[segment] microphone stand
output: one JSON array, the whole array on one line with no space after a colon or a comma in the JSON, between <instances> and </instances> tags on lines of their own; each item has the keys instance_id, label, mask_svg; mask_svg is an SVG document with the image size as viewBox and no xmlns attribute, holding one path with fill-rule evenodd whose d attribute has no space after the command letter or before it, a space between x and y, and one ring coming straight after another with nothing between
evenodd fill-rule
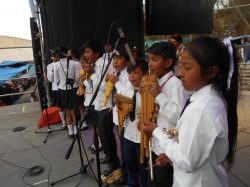
<instances>
[{"instance_id":1,"label":"microphone stand","mask_svg":"<svg viewBox=\"0 0 250 187\"><path fill-rule=\"evenodd\" d=\"M74 144L77 138L78 142L80 155L81 163L80 171L77 173L63 179L51 183L51 186L59 182L80 174L86 174L86 166L83 165L83 160L80 147L80 137L81 127L85 119L88 115L90 106L91 106L97 96L101 84L103 80L110 65L114 55L114 53L113 53L102 75L101 76L100 80L94 92L88 107L86 109L81 119L81 123L73 140L66 153L65 157L66 161L70 156L73 149ZM97 150L96 153L96 158L97 166L98 178L97 176L98 182L98 186L101 187L102 187L101 174L100 163L98 147L99 147L99 143L96 129L96 125L94 125L94 144ZM115 44L114 50L112 51L115 51L120 41L120 39L119 37Z\"/></svg>"}]
</instances>

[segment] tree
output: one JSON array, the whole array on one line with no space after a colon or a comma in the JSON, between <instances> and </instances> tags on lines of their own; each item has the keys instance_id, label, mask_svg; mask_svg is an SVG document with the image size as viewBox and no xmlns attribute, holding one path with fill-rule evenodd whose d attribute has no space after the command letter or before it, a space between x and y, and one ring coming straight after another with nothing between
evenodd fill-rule
<instances>
[{"instance_id":1,"label":"tree","mask_svg":"<svg viewBox=\"0 0 250 187\"><path fill-rule=\"evenodd\" d=\"M228 37L229 36L236 37L236 36L245 35L250 33L249 23L250 17L250 7L249 0L229 0L227 1L223 0L219 0L215 3L214 20L214 36L220 38L224 38L226 33ZM242 15L246 13L244 16L245 20L248 24L245 23L243 19L240 19L241 15L238 12L234 6L238 7L238 8Z\"/></svg>"}]
</instances>

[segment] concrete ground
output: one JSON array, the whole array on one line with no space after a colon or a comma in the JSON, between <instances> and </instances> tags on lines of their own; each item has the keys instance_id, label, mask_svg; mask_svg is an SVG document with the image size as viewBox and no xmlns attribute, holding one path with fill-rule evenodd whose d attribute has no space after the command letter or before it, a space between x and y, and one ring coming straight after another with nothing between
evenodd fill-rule
<instances>
[{"instance_id":1,"label":"concrete ground","mask_svg":"<svg viewBox=\"0 0 250 187\"><path fill-rule=\"evenodd\" d=\"M77 141L74 145L73 150L68 160L65 159L65 155L73 141L68 138L66 130L47 133L47 126L41 129L37 129L37 125L41 115L40 102L18 104L16 102L13 106L0 107L0 166L1 170L0 175L0 187L21 187L32 186L43 187L50 186L51 183L72 175L79 172L81 165L81 161ZM242 92L238 104L239 129L235 164L233 168L228 174L231 187L245 187L250 186L250 176L249 178L250 164L249 160L250 152L250 92ZM82 150L83 160L83 164L87 165L87 159L95 158L87 168L87 173L82 175L77 175L68 179L55 184L55 186L66 187L72 187L76 186L83 187L95 187L99 184L89 175L93 176L91 169L97 175L97 167L95 155L90 152L87 148L93 143L93 127L91 126L88 130L81 132L81 134L84 150ZM35 176L30 176L34 173L26 171L35 166L41 166L45 169L42 174ZM50 125L51 130L60 130L61 124ZM25 127L25 130L14 132L12 130L18 127ZM101 165L101 170L105 169L106 165ZM100 152L100 158L104 157L103 152ZM47 142L43 143L47 135L48 135ZM29 101L25 95L22 99ZM35 133L37 132L46 132L44 133Z\"/></svg>"}]
</instances>

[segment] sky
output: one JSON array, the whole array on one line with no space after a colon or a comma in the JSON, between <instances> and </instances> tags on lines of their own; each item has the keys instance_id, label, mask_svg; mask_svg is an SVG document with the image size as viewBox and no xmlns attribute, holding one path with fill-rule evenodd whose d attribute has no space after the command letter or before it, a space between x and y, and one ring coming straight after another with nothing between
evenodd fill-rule
<instances>
[{"instance_id":1,"label":"sky","mask_svg":"<svg viewBox=\"0 0 250 187\"><path fill-rule=\"evenodd\" d=\"M31 40L30 25L30 17L33 17L32 16L29 4L29 0L0 0L0 25L1 23L0 30L0 35L16 37L20 38L25 39Z\"/></svg>"}]
</instances>

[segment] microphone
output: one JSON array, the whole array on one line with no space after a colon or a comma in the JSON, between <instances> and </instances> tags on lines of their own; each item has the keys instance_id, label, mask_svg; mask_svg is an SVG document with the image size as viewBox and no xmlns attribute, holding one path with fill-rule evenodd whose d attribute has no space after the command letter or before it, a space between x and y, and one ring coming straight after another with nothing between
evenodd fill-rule
<instances>
[{"instance_id":1,"label":"microphone","mask_svg":"<svg viewBox=\"0 0 250 187\"><path fill-rule=\"evenodd\" d=\"M120 36L120 38L122 42L123 43L126 50L129 56L130 60L132 64L133 65L137 64L136 63L131 51L128 44L124 34L119 24L117 22L115 23L117 28L117 29Z\"/></svg>"}]
</instances>

